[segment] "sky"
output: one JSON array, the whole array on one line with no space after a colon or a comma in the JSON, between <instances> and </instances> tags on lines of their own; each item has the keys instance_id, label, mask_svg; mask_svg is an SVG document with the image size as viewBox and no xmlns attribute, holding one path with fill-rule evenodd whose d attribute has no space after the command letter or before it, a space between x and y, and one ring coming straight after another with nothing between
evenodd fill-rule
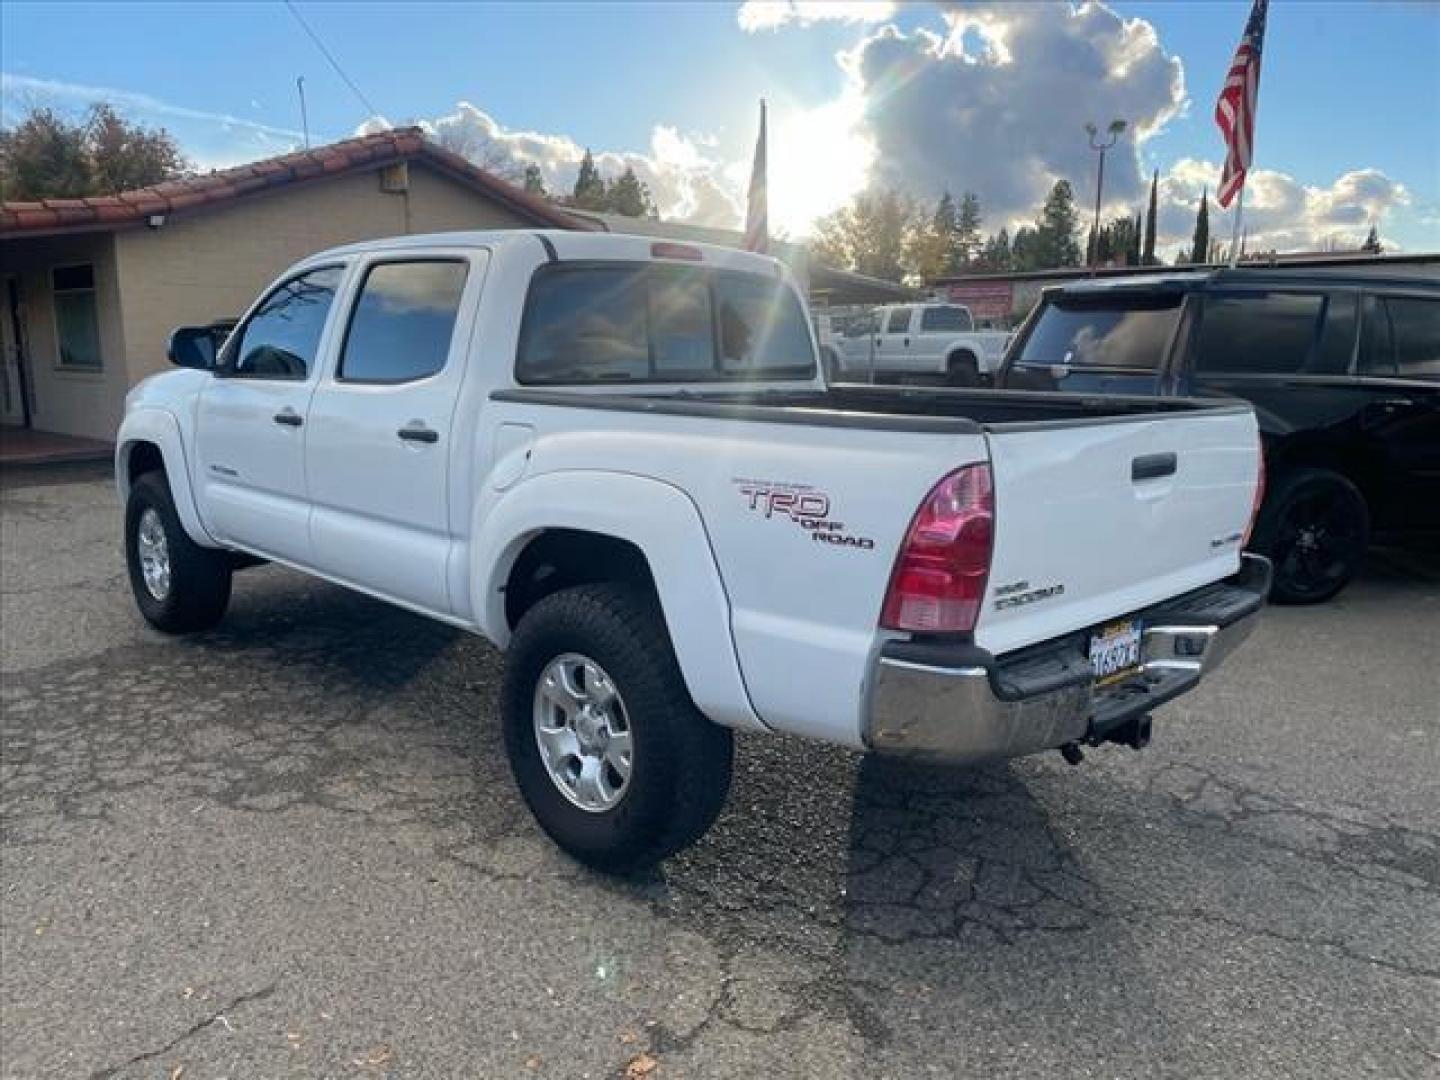
<instances>
[{"instance_id":1,"label":"sky","mask_svg":"<svg viewBox=\"0 0 1440 1080\"><path fill-rule=\"evenodd\" d=\"M1029 222L1055 179L1070 179L1082 207L1094 205L1096 164L1083 125L1125 118L1129 130L1106 159L1105 216L1142 210L1153 170L1159 170L1162 252L1188 241L1201 191L1217 182L1225 151L1213 120L1214 101L1247 17L1249 3L1224 0L1145 2L852 2L435 4L301 0L285 3L38 3L8 0L0 8L0 64L5 124L37 104L79 114L90 101L107 100L132 119L171 130L194 165L205 170L287 151L303 139L295 78L304 76L311 141L332 141L386 124L421 123L483 163L509 172L537 163L551 191L568 190L585 147L611 176L629 165L650 185L663 217L729 227L741 222L761 97L770 108L770 217L773 230L797 238L867 185L894 186L928 203L946 189L979 194L986 232ZM1245 224L1250 249L1298 250L1354 245L1373 224L1388 247L1440 251L1440 3L1429 0L1271 0ZM1229 237L1230 217L1212 207L1212 236ZM332 68L301 19L335 57L353 87Z\"/></svg>"}]
</instances>

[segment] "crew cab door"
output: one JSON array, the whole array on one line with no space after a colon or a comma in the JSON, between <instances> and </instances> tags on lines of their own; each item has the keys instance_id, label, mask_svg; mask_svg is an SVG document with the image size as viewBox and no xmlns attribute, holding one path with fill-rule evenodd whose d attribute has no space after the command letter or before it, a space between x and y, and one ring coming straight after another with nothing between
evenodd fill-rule
<instances>
[{"instance_id":1,"label":"crew cab door","mask_svg":"<svg viewBox=\"0 0 1440 1080\"><path fill-rule=\"evenodd\" d=\"M1364 298L1357 387L1363 400L1357 420L1359 438L1378 467L1380 510L1376 524L1383 528L1440 530L1440 297L1420 294L1370 295Z\"/></svg>"},{"instance_id":2,"label":"crew cab door","mask_svg":"<svg viewBox=\"0 0 1440 1080\"><path fill-rule=\"evenodd\" d=\"M911 325L914 308L907 306L888 308L882 325L877 328L877 342L876 355L877 367L891 371L911 371L912 340Z\"/></svg>"},{"instance_id":3,"label":"crew cab door","mask_svg":"<svg viewBox=\"0 0 1440 1080\"><path fill-rule=\"evenodd\" d=\"M312 507L311 530L316 570L376 593L441 614L451 610L445 575L452 541L447 492L454 419L474 307L489 256L484 251L433 249L376 255L359 264L335 358L314 392L307 424L306 474Z\"/></svg>"},{"instance_id":4,"label":"crew cab door","mask_svg":"<svg viewBox=\"0 0 1440 1080\"><path fill-rule=\"evenodd\" d=\"M305 482L305 425L322 358L322 349L345 268L339 264L309 269L286 279L268 293L235 330L222 352L216 374L200 395L196 423L195 489L206 529L217 539L276 558L308 566L311 560L308 493Z\"/></svg>"}]
</instances>

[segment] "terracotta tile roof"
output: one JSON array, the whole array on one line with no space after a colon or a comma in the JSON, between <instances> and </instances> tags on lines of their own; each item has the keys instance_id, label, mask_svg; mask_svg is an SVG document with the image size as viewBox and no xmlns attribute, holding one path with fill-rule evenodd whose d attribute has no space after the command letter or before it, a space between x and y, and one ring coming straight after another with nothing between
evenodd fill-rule
<instances>
[{"instance_id":1,"label":"terracotta tile roof","mask_svg":"<svg viewBox=\"0 0 1440 1080\"><path fill-rule=\"evenodd\" d=\"M108 196L0 203L0 238L67 232L106 231L142 223L151 215L192 213L285 186L360 169L375 169L403 161L420 160L538 226L577 229L592 228L588 222L575 219L544 199L529 194L428 141L418 127L383 132L300 151L202 175Z\"/></svg>"}]
</instances>

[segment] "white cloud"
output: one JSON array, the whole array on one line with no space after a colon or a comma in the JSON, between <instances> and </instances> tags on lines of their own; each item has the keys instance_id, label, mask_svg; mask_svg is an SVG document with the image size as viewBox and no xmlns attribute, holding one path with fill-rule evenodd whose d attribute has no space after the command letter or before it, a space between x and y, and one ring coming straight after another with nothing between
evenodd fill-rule
<instances>
[{"instance_id":1,"label":"white cloud","mask_svg":"<svg viewBox=\"0 0 1440 1080\"><path fill-rule=\"evenodd\" d=\"M670 126L658 125L653 129L648 153L593 149L593 158L602 175L614 179L629 167L648 185L662 217L704 225L732 227L741 219L742 187L729 172L728 164L716 158L713 139L703 136L689 136ZM547 191L560 195L571 190L586 148L569 137L508 128L471 103L459 102L454 113L418 123L443 145L494 171L517 178L530 163L539 167ZM371 118L356 131L358 135L390 126L384 118Z\"/></svg>"},{"instance_id":2,"label":"white cloud","mask_svg":"<svg viewBox=\"0 0 1440 1080\"><path fill-rule=\"evenodd\" d=\"M737 9L737 22L741 29L751 33L777 29L792 23L804 26L823 21L858 23L873 23L887 20L895 14L896 4L887 0L747 0Z\"/></svg>"},{"instance_id":3,"label":"white cloud","mask_svg":"<svg viewBox=\"0 0 1440 1080\"><path fill-rule=\"evenodd\" d=\"M300 131L265 124L227 114L194 109L169 103L147 94L112 88L50 80L4 72L0 76L0 98L3 98L6 121L32 104L62 104L72 107L86 107L97 102L105 102L123 111L148 116L209 123L274 138L297 141L303 137Z\"/></svg>"},{"instance_id":4,"label":"white cloud","mask_svg":"<svg viewBox=\"0 0 1440 1080\"><path fill-rule=\"evenodd\" d=\"M1378 170L1369 168L1346 172L1327 185L1304 184L1286 173L1260 168L1247 177L1242 225L1248 251L1291 251L1357 247L1372 225L1381 225L1389 213L1412 204L1409 190ZM1157 247L1168 254L1190 245L1201 193L1208 190L1210 197L1210 237L1228 245L1233 230L1233 208L1222 211L1214 201L1214 190L1222 169L1218 163L1185 157L1160 175ZM1391 240L1388 249L1398 246Z\"/></svg>"},{"instance_id":5,"label":"white cloud","mask_svg":"<svg viewBox=\"0 0 1440 1080\"><path fill-rule=\"evenodd\" d=\"M908 34L890 25L872 32L840 58L855 92L863 99L865 122L878 150L872 179L930 200L946 189L977 193L989 229L1029 220L1055 180L1069 179L1082 206L1092 197L1096 160L1083 129L1088 121L1105 128L1113 118L1124 119L1130 127L1107 157L1106 202L1118 212L1133 208L1144 193L1139 153L1144 141L1163 128L1186 103L1184 73L1180 60L1166 52L1151 25L1139 19L1125 19L1102 4L1032 3L975 3L945 5L943 34L920 28Z\"/></svg>"}]
</instances>

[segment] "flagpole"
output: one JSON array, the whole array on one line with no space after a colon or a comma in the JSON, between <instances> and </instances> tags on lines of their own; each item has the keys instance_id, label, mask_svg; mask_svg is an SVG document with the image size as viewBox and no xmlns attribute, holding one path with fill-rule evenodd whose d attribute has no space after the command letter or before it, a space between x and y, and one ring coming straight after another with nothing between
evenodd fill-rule
<instances>
[{"instance_id":1,"label":"flagpole","mask_svg":"<svg viewBox=\"0 0 1440 1080\"><path fill-rule=\"evenodd\" d=\"M1238 265L1239 253L1239 241L1244 201L1244 188L1243 183L1237 195L1232 232L1232 241L1230 249L1229 262L1230 268L1234 268Z\"/></svg>"}]
</instances>

